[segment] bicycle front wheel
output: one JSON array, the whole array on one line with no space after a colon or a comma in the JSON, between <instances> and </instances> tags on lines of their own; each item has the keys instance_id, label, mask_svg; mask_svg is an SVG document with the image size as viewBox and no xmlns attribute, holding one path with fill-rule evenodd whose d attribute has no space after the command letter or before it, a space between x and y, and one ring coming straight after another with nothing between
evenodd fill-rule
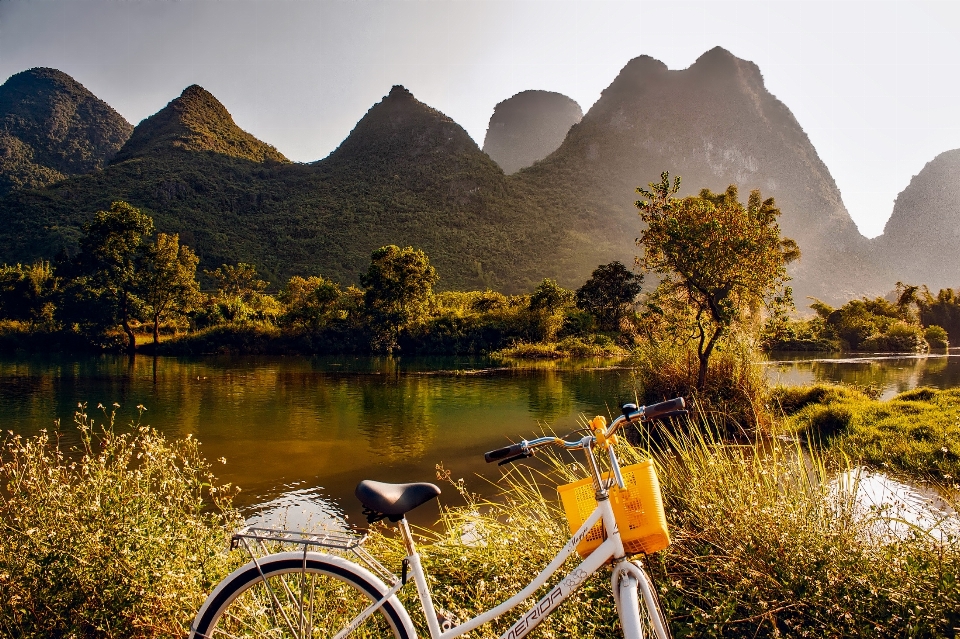
<instances>
[{"instance_id":1,"label":"bicycle front wheel","mask_svg":"<svg viewBox=\"0 0 960 639\"><path fill-rule=\"evenodd\" d=\"M190 635L191 639L237 639L242 638L297 639L315 639L336 637L371 605L381 600L388 589L383 582L363 567L336 556L318 553L286 552L269 556L241 567L225 579L208 598L195 619ZM359 639L394 637L398 639L415 639L416 635L408 614L394 595L380 608L361 622L346 636Z\"/></svg>"}]
</instances>

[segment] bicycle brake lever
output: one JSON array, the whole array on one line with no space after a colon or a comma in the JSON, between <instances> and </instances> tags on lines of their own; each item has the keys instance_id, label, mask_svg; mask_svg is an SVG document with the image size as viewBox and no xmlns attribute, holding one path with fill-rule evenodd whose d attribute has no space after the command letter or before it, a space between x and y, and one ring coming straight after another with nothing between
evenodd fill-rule
<instances>
[{"instance_id":1,"label":"bicycle brake lever","mask_svg":"<svg viewBox=\"0 0 960 639\"><path fill-rule=\"evenodd\" d=\"M534 451L531 451L527 453L522 453L518 455L507 458L499 461L497 465L500 466L519 460L525 458L534 456Z\"/></svg>"}]
</instances>

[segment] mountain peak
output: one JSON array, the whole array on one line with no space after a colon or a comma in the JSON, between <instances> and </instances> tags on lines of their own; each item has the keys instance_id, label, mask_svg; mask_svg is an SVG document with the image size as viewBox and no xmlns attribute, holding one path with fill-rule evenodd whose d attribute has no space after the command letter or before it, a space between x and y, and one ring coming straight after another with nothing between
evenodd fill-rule
<instances>
[{"instance_id":1,"label":"mountain peak","mask_svg":"<svg viewBox=\"0 0 960 639\"><path fill-rule=\"evenodd\" d=\"M415 99L412 93L402 85L394 85L391 89L387 97L391 99L406 99L415 100Z\"/></svg>"},{"instance_id":2,"label":"mountain peak","mask_svg":"<svg viewBox=\"0 0 960 639\"><path fill-rule=\"evenodd\" d=\"M117 162L150 153L161 153L172 148L201 152L205 151L258 162L272 161L281 162L288 161L279 151L239 128L226 108L215 96L200 86L195 84L184 89L181 95L155 114L142 121L134 130L129 140L117 155Z\"/></svg>"},{"instance_id":3,"label":"mountain peak","mask_svg":"<svg viewBox=\"0 0 960 639\"><path fill-rule=\"evenodd\" d=\"M729 51L720 46L716 46L703 54L687 70L700 81L706 80L721 83L728 82L730 77L737 77L750 83L758 88L762 88L763 82L762 74L758 66L753 62L739 58Z\"/></svg>"},{"instance_id":4,"label":"mountain peak","mask_svg":"<svg viewBox=\"0 0 960 639\"><path fill-rule=\"evenodd\" d=\"M397 160L408 161L415 159L424 160L431 154L439 155L467 153L481 155L480 150L463 128L446 115L419 101L402 85L394 85L387 96L372 106L347 137L328 159L334 162L358 160L365 163L372 157L376 157L378 162L390 163Z\"/></svg>"},{"instance_id":5,"label":"mountain peak","mask_svg":"<svg viewBox=\"0 0 960 639\"><path fill-rule=\"evenodd\" d=\"M0 88L0 196L15 188L37 188L68 176L86 173L99 169L110 160L129 136L133 127L116 112L69 75L56 69L40 67L14 74Z\"/></svg>"},{"instance_id":6,"label":"mountain peak","mask_svg":"<svg viewBox=\"0 0 960 639\"><path fill-rule=\"evenodd\" d=\"M582 110L577 102L560 93L538 90L527 90L497 104L490 119L484 142L483 150L508 174L515 172L545 158L560 146L571 127L582 119Z\"/></svg>"}]
</instances>

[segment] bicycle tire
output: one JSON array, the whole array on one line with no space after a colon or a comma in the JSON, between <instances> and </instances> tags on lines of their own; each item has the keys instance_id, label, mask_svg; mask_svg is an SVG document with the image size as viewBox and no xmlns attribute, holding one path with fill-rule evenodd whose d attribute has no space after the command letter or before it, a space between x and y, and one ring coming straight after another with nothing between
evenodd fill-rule
<instances>
[{"instance_id":1,"label":"bicycle tire","mask_svg":"<svg viewBox=\"0 0 960 639\"><path fill-rule=\"evenodd\" d=\"M316 639L334 636L369 605L381 599L388 589L382 581L363 567L337 556L319 553L286 552L268 556L260 560L250 562L232 573L210 594L198 613L191 628L190 639L236 639L248 637L268 637L272 639ZM415 639L416 634L406 610L394 595L378 610L366 619L348 637L361 639L391 637L398 639Z\"/></svg>"}]
</instances>

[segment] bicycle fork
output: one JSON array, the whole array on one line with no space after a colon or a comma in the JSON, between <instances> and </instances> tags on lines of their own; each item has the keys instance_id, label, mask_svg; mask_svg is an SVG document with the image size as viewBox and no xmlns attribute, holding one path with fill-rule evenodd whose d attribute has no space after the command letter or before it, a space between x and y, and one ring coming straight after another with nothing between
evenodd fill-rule
<instances>
[{"instance_id":1,"label":"bicycle fork","mask_svg":"<svg viewBox=\"0 0 960 639\"><path fill-rule=\"evenodd\" d=\"M652 590L652 584L642 568L636 563L625 560L617 564L612 573L611 582L616 604L621 622L624 639L645 639L643 626L641 622L639 597L641 593L652 626L657 639L667 639L668 635L664 626L655 594Z\"/></svg>"}]
</instances>

